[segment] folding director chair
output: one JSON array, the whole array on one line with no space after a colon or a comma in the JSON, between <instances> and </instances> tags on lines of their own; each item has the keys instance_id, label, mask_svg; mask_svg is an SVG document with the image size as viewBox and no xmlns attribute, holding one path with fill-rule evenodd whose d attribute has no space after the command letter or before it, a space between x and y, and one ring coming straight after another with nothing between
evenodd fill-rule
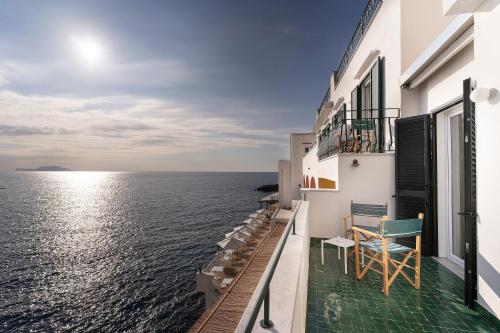
<instances>
[{"instance_id":1,"label":"folding director chair","mask_svg":"<svg viewBox=\"0 0 500 333\"><path fill-rule=\"evenodd\" d=\"M385 295L389 295L389 288L399 274L416 289L420 288L421 235L424 214L420 213L417 219L393 220L388 220L385 216L380 223L380 228L378 232L374 232L370 230L364 230L362 226L355 226L352 228L354 233L355 248L356 277L360 281L370 269L383 276L383 288L382 290ZM411 237L416 236L415 249L398 244L389 240L393 238ZM361 272L360 265L359 254L360 246L364 248L364 256L371 260L366 265ZM373 237L375 240L367 241L360 241L360 234ZM409 275L404 271L404 267L414 271L414 279L411 279ZM400 262L392 257L391 254L401 254L403 258ZM383 267L381 271L372 267L376 263ZM414 258L414 267L408 263L411 258ZM392 273L389 268L389 263L395 269Z\"/></svg>"}]
</instances>

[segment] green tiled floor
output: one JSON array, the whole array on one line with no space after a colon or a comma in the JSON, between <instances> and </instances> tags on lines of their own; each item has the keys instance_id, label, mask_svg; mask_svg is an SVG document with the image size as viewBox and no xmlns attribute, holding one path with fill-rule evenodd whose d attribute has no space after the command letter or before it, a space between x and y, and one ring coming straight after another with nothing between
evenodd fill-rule
<instances>
[{"instance_id":1,"label":"green tiled floor","mask_svg":"<svg viewBox=\"0 0 500 333\"><path fill-rule=\"evenodd\" d=\"M308 292L307 319L307 333L333 332L500 332L500 323L495 317L479 306L474 312L463 305L463 281L431 258L422 258L421 283L421 290L413 289L403 278L398 277L391 287L389 296L385 296L380 292L382 281L379 275L370 271L361 282L355 279L353 259L348 264L348 275L344 274L343 259L337 260L337 249L330 245L325 245L325 265L321 266L320 239L311 238Z\"/></svg>"}]
</instances>

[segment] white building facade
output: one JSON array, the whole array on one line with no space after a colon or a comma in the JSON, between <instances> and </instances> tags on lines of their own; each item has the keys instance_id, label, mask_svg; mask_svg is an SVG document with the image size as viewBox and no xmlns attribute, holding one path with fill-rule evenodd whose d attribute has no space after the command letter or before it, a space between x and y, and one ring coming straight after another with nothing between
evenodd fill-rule
<instances>
[{"instance_id":1,"label":"white building facade","mask_svg":"<svg viewBox=\"0 0 500 333\"><path fill-rule=\"evenodd\" d=\"M339 67L332 75L327 93L318 110L313 127L314 137L307 135L308 153L303 156L301 175L291 162L290 199L298 199L297 182L301 181L302 192L309 205L309 233L311 237L331 237L342 234L341 216L348 214L350 201L375 204L388 203L390 218L414 218L420 211L425 212L422 250L425 255L440 258L441 262L462 271L465 289L464 302L473 308L476 301L498 318L500 314L500 242L496 239L500 233L498 211L500 187L500 151L497 147L497 126L500 122L500 46L496 40L500 34L500 0L371 0ZM304 139L291 137L291 161L306 153L303 145L294 143Z\"/></svg>"}]
</instances>

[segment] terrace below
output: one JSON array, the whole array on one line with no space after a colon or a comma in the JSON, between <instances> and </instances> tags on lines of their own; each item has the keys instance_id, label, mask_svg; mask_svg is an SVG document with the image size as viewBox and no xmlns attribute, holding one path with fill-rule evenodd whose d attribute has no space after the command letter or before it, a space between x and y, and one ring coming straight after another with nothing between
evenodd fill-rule
<instances>
[{"instance_id":1,"label":"terrace below","mask_svg":"<svg viewBox=\"0 0 500 333\"><path fill-rule=\"evenodd\" d=\"M255 251L245 268L241 271L225 293L212 308L207 309L205 312L190 330L192 332L234 332L238 325L241 317L245 311L257 285L268 263L285 228L285 224L281 223L277 223L275 228L271 232L267 238L263 241Z\"/></svg>"}]
</instances>

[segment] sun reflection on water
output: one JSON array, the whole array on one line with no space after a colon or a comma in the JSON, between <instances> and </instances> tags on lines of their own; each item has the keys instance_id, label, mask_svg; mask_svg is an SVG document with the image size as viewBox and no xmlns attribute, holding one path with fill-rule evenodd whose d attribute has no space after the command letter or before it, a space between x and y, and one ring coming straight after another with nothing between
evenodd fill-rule
<instances>
[{"instance_id":1,"label":"sun reflection on water","mask_svg":"<svg viewBox=\"0 0 500 333\"><path fill-rule=\"evenodd\" d=\"M47 332L72 331L107 332L152 331L185 332L203 310L202 298L195 291L195 275L197 264L212 258L214 242L222 235L257 208L258 193L254 191L255 184L270 183L275 180L275 174L218 174L71 172L22 172L0 174L0 182L5 189L0 191L0 221L2 225L0 238L0 331L28 331Z\"/></svg>"},{"instance_id":2,"label":"sun reflection on water","mask_svg":"<svg viewBox=\"0 0 500 333\"><path fill-rule=\"evenodd\" d=\"M55 172L50 175L51 181L55 185L47 191L46 195L50 198L51 205L47 208L51 217L41 222L46 224L43 229L44 233L40 239L40 247L44 253L41 259L53 267L54 276L50 279L52 283L45 284L44 288L48 288L50 291L64 294L67 299L76 298L81 294L92 292L92 288L104 283L118 269L119 263L109 261L111 252L116 246L118 239L115 234L116 228L113 224L113 204L116 200L113 182L116 174L104 172Z\"/></svg>"}]
</instances>

